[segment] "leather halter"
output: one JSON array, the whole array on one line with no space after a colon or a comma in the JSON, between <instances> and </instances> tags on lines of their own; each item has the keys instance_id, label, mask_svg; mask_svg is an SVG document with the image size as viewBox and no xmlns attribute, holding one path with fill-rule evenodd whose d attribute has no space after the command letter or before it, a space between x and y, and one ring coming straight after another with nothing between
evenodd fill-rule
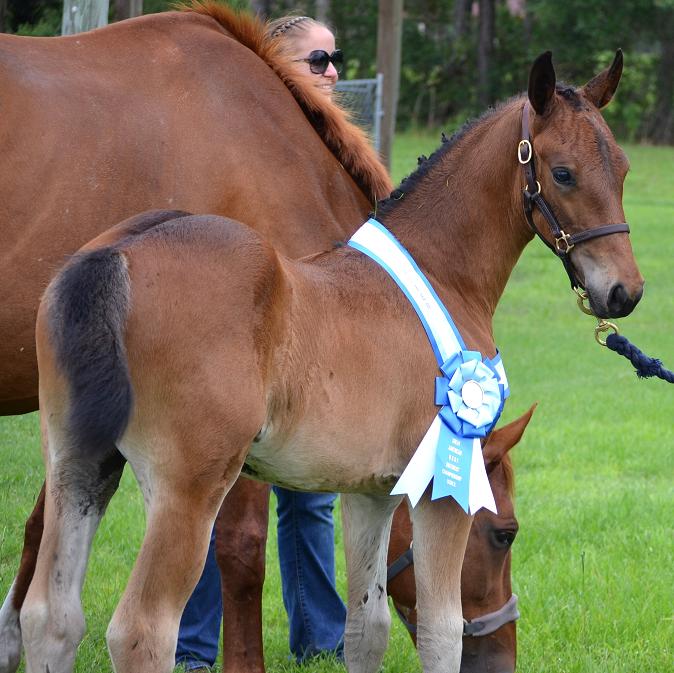
<instances>
[{"instance_id":1,"label":"leather halter","mask_svg":"<svg viewBox=\"0 0 674 673\"><path fill-rule=\"evenodd\" d=\"M561 227L552 209L542 195L540 182L536 180L533 147L529 129L529 118L530 104L528 99L523 106L521 139L517 151L518 159L523 168L526 184L523 192L524 198L524 212L530 228L561 261L569 278L573 289L579 288L584 289L578 279L572 266L569 254L575 245L595 238L616 233L629 233L630 229L627 223L607 224L573 234L567 234ZM538 208L546 220L554 240L554 245L548 241L534 223L533 214L534 206Z\"/></svg>"},{"instance_id":2,"label":"leather halter","mask_svg":"<svg viewBox=\"0 0 674 673\"><path fill-rule=\"evenodd\" d=\"M475 637L489 635L508 623L516 621L520 616L517 606L518 598L514 593L503 607L493 612L468 620L464 619L463 632L463 637ZM407 550L390 565L387 570L387 584L403 571L414 563L412 546ZM416 634L417 630L416 624L410 623L394 603L397 614L409 633Z\"/></svg>"}]
</instances>

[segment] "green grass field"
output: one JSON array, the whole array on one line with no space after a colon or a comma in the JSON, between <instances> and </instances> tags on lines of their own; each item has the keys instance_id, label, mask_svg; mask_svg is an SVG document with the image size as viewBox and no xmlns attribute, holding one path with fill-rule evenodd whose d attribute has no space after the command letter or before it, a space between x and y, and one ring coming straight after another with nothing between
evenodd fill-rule
<instances>
[{"instance_id":1,"label":"green grass field","mask_svg":"<svg viewBox=\"0 0 674 673\"><path fill-rule=\"evenodd\" d=\"M512 391L503 420L512 420L537 400L540 405L521 444L514 451L520 533L514 547L513 583L520 598L519 669L520 673L665 673L674 671L674 497L672 475L674 391L660 380L638 380L627 361L595 343L592 319L579 312L560 264L540 242L532 242L516 267L495 319L496 340L502 352ZM646 353L663 358L664 364L674 369L674 309L672 260L674 249L674 148L629 147L625 148L632 163L624 198L635 253L647 282L644 298L631 317L619 321L621 331ZM141 539L143 524L142 502L134 481L126 474L96 537L83 597L88 626L75 669L78 673L111 672L104 640L106 625L123 588ZM0 592L4 595L17 568L24 523L43 480L37 414L0 420ZM335 662L323 661L300 668L288 663L287 626L282 605L272 519L264 606L266 659L268 672L336 673L345 669ZM427 154L439 145L439 136L401 134L396 141L393 171L396 181L414 169L418 154ZM383 669L388 673L413 673L421 669L403 627L394 619L391 643ZM339 588L345 594L345 566L339 555Z\"/></svg>"}]
</instances>

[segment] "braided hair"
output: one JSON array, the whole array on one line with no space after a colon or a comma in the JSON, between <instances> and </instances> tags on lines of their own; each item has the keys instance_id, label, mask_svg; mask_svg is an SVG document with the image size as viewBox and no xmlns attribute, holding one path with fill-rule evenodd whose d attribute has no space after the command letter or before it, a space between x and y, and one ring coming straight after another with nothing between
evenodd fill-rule
<instances>
[{"instance_id":1,"label":"braided hair","mask_svg":"<svg viewBox=\"0 0 674 673\"><path fill-rule=\"evenodd\" d=\"M294 29L297 25L305 22L314 23L314 20L307 16L286 16L271 22L267 26L267 33L270 38L275 38L284 34L289 30Z\"/></svg>"}]
</instances>

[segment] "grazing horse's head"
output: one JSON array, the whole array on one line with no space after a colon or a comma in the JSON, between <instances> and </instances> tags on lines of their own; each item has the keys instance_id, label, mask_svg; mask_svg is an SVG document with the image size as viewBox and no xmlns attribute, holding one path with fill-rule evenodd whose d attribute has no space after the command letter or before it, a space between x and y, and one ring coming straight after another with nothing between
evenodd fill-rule
<instances>
[{"instance_id":1,"label":"grazing horse's head","mask_svg":"<svg viewBox=\"0 0 674 673\"><path fill-rule=\"evenodd\" d=\"M524 168L525 208L529 221L545 241L562 258L573 285L586 289L592 311L598 317L621 317L629 314L642 296L643 279L637 267L627 233L622 202L623 183L629 166L627 158L616 142L600 112L614 95L622 72L622 52L618 51L612 65L579 89L557 83L549 51L538 57L531 70L528 91L528 104L524 108L523 139L529 132L533 153L521 142L518 156Z\"/></svg>"},{"instance_id":2,"label":"grazing horse's head","mask_svg":"<svg viewBox=\"0 0 674 673\"><path fill-rule=\"evenodd\" d=\"M472 524L462 569L461 582L462 609L465 621L461 673L482 673L489 670L498 673L514 673L516 657L516 598L512 595L511 578L511 548L518 530L513 501L513 473L508 451L520 440L536 406L534 405L518 419L492 432L482 450L498 514L482 509L476 514ZM407 508L404 504L396 510L390 538L388 590L396 610L416 643L416 596L414 576L408 551L413 534Z\"/></svg>"}]
</instances>

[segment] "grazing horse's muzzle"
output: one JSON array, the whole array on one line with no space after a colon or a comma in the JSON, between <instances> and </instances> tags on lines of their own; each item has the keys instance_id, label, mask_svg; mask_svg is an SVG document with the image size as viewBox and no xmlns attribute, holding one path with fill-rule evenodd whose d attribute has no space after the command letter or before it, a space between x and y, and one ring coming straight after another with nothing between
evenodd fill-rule
<instances>
[{"instance_id":1,"label":"grazing horse's muzzle","mask_svg":"<svg viewBox=\"0 0 674 673\"><path fill-rule=\"evenodd\" d=\"M509 635L514 641L515 635L515 626L511 623L512 634L507 634L509 627L503 627L499 632L480 638L464 638L460 673L515 673L515 648L509 641Z\"/></svg>"}]
</instances>

